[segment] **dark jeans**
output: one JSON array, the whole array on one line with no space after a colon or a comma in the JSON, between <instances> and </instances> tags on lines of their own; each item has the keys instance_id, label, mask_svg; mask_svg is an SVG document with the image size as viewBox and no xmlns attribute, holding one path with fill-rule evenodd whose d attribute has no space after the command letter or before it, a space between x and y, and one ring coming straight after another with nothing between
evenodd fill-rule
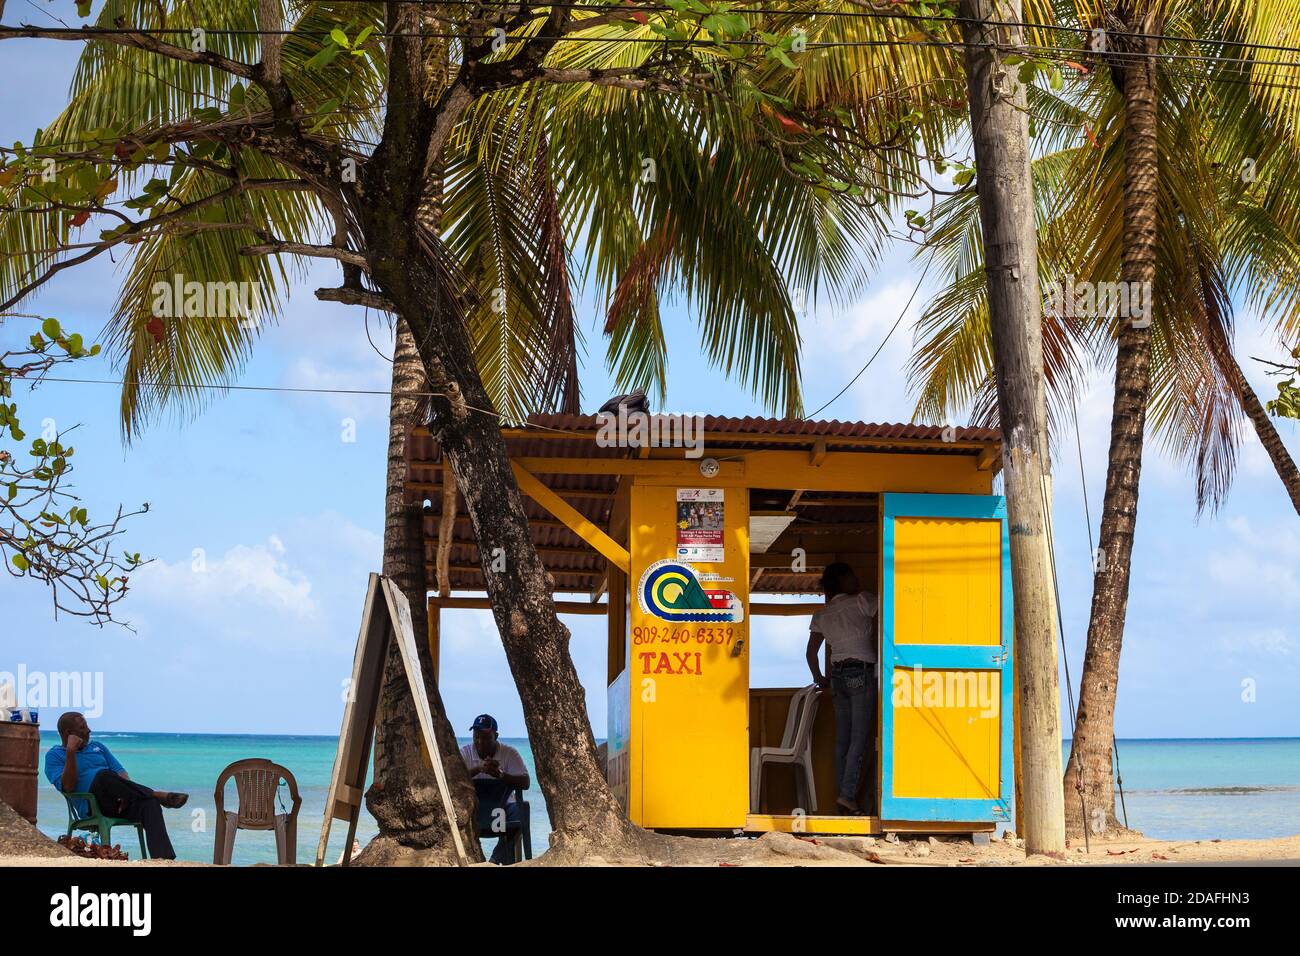
<instances>
[{"instance_id":1,"label":"dark jeans","mask_svg":"<svg viewBox=\"0 0 1300 956\"><path fill-rule=\"evenodd\" d=\"M101 770L92 780L90 791L95 797L103 814L107 816L118 817L143 824L149 856L156 859L175 859L175 853L167 833L160 802L153 794L153 790L135 782L122 777L110 770Z\"/></svg>"},{"instance_id":2,"label":"dark jeans","mask_svg":"<svg viewBox=\"0 0 1300 956\"><path fill-rule=\"evenodd\" d=\"M521 831L520 806L516 803L507 801L514 791L500 780L475 780L474 782L478 800L478 821L480 836L498 834L498 839L489 861L499 865L509 865L515 862L514 848Z\"/></svg>"},{"instance_id":3,"label":"dark jeans","mask_svg":"<svg viewBox=\"0 0 1300 956\"><path fill-rule=\"evenodd\" d=\"M877 692L874 665L850 661L831 664L832 699L836 721L835 771L839 798L855 804L865 765L868 784L865 810L869 812L874 800L874 731Z\"/></svg>"}]
</instances>

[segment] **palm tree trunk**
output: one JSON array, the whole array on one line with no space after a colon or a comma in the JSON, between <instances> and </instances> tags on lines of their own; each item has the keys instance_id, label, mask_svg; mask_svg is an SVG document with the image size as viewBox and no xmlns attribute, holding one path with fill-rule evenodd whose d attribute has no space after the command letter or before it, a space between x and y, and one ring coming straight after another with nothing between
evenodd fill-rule
<instances>
[{"instance_id":1,"label":"palm tree trunk","mask_svg":"<svg viewBox=\"0 0 1300 956\"><path fill-rule=\"evenodd\" d=\"M627 821L600 768L583 690L569 652L569 631L557 618L552 598L553 584L537 553L497 419L477 371L468 330L455 304L448 301L444 279L414 232L397 220L386 202L365 210L364 230L376 264L372 276L400 314L408 318L434 398L431 425L454 476L477 538L488 594L510 668L520 696L528 737L552 825L551 850L559 855L637 848L644 833ZM493 570L493 554L505 555L505 570Z\"/></svg>"},{"instance_id":2,"label":"palm tree trunk","mask_svg":"<svg viewBox=\"0 0 1300 956\"><path fill-rule=\"evenodd\" d=\"M399 586L410 604L424 682L434 721L434 729L461 830L462 841L473 858L481 859L475 822L475 796L435 682L428 645L422 638L427 632L427 593L422 502L407 502L405 487L407 476L406 440L409 429L418 423L422 401L416 393L427 391L421 358L406 322L398 319L394 354L386 483L383 572ZM394 641L386 658L375 742L374 782L367 793L367 804L381 831L358 862L388 864L415 851L427 862L443 857L454 862L454 847L432 771L425 763L420 729L401 656Z\"/></svg>"},{"instance_id":3,"label":"palm tree trunk","mask_svg":"<svg viewBox=\"0 0 1300 956\"><path fill-rule=\"evenodd\" d=\"M448 262L436 234L413 226L427 193L430 158L440 156L451 131L479 92L473 71L462 71L439 95L430 109L389 109L381 146L363 169L359 195L366 197L349 209L370 263L370 278L393 310L408 322L432 396L430 426L454 475L477 539L488 598L520 698L529 740L552 825L551 853L606 852L643 843L644 833L627 821L600 768L584 696L568 647L569 633L557 618L552 597L553 584L537 553L493 405L479 375L457 279L448 274ZM405 106L423 101L425 84L419 38L409 33L422 14L414 4L389 4L395 36L390 48L389 99ZM496 556L505 556L505 570L497 570Z\"/></svg>"},{"instance_id":4,"label":"palm tree trunk","mask_svg":"<svg viewBox=\"0 0 1300 956\"><path fill-rule=\"evenodd\" d=\"M1281 439L1270 417L1251 386L1230 348L1224 348L1220 360L1222 366L1230 377L1242 407L1254 426L1258 438L1266 451L1296 510L1300 515L1300 471Z\"/></svg>"},{"instance_id":5,"label":"palm tree trunk","mask_svg":"<svg viewBox=\"0 0 1300 956\"><path fill-rule=\"evenodd\" d=\"M1149 326L1121 317L1119 326L1109 458L1088 635L1070 758L1065 773L1067 830L1078 835L1086 825L1091 834L1116 829L1112 752L1119 662L1128 600L1146 414L1150 391L1151 336ZM1154 53L1159 42L1147 36L1115 36L1109 42L1126 57L1111 64L1112 75L1121 86L1125 103L1123 245L1121 281L1154 284L1158 219L1157 107ZM1121 30L1131 34L1152 34L1149 18L1126 15L1128 4L1119 5Z\"/></svg>"}]
</instances>

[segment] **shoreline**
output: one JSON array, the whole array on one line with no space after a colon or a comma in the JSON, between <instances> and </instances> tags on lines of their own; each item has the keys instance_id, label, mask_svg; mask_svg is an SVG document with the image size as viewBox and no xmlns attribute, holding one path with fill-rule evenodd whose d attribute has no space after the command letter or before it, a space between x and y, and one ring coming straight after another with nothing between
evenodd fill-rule
<instances>
[{"instance_id":1,"label":"shoreline","mask_svg":"<svg viewBox=\"0 0 1300 956\"><path fill-rule=\"evenodd\" d=\"M95 738L129 739L146 737L165 738L243 738L272 741L337 741L339 733L290 733L230 731L178 731L94 730ZM1116 740L1121 745L1264 743L1300 743L1300 735L1273 736L1211 737L1121 737ZM529 742L526 734L513 735L501 733L500 740L514 744ZM47 736L57 738L57 731L43 723L38 726L43 740ZM459 741L469 741L472 737L458 732L455 737ZM1062 747L1068 748L1072 738L1062 737ZM595 736L596 744L606 742L607 737Z\"/></svg>"}]
</instances>

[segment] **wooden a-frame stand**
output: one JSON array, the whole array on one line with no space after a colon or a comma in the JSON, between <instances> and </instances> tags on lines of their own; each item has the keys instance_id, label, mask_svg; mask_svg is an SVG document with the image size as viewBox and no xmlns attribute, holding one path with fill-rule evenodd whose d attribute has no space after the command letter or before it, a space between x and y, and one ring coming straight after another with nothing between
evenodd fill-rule
<instances>
[{"instance_id":1,"label":"wooden a-frame stand","mask_svg":"<svg viewBox=\"0 0 1300 956\"><path fill-rule=\"evenodd\" d=\"M430 706L424 687L409 605L403 593L387 578L371 572L338 745L315 862L317 867L323 864L333 819L348 820L348 831L342 861L345 867L350 861L363 796L382 683L384 665L391 640L397 640L425 744L456 849L458 861L463 865L468 863L434 733Z\"/></svg>"}]
</instances>

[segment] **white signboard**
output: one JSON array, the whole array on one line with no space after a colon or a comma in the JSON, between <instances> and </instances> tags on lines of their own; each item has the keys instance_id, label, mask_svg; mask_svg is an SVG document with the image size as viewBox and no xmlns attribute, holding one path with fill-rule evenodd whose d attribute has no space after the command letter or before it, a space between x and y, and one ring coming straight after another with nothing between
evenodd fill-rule
<instances>
[{"instance_id":1,"label":"white signboard","mask_svg":"<svg viewBox=\"0 0 1300 956\"><path fill-rule=\"evenodd\" d=\"M386 578L371 573L337 751L316 858L317 867L323 864L332 821L336 818L348 821L349 826L342 863L349 862L363 795L385 661L390 640L397 640L421 729L460 863L468 863L433 729L431 710L424 686L409 604L399 588Z\"/></svg>"}]
</instances>

